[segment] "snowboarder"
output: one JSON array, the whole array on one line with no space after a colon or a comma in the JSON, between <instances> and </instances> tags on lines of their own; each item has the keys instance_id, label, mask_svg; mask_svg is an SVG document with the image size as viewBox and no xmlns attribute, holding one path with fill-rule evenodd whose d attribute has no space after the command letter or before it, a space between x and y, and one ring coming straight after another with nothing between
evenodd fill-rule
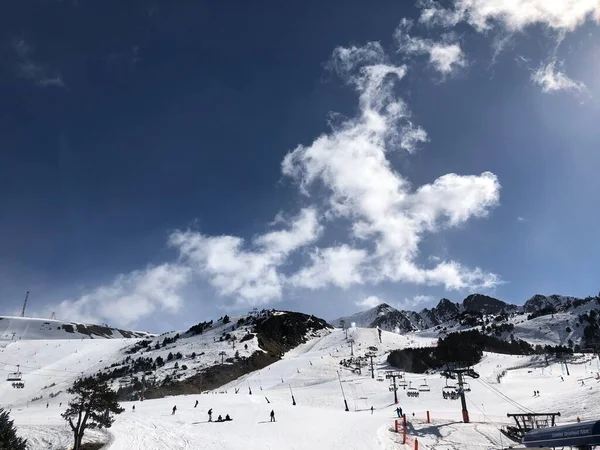
<instances>
[{"instance_id":1,"label":"snowboarder","mask_svg":"<svg viewBox=\"0 0 600 450\"><path fill-rule=\"evenodd\" d=\"M222 422L223 420L221 415L219 415L217 419L217 422Z\"/></svg>"},{"instance_id":2,"label":"snowboarder","mask_svg":"<svg viewBox=\"0 0 600 450\"><path fill-rule=\"evenodd\" d=\"M370 411L371 409L371 414L373 414L374 410L373 406L371 406Z\"/></svg>"},{"instance_id":3,"label":"snowboarder","mask_svg":"<svg viewBox=\"0 0 600 450\"><path fill-rule=\"evenodd\" d=\"M228 414L227 414L224 420L226 421L230 421L232 420Z\"/></svg>"},{"instance_id":4,"label":"snowboarder","mask_svg":"<svg viewBox=\"0 0 600 450\"><path fill-rule=\"evenodd\" d=\"M273 409L270 414L270 421L272 422L276 422L275 418L275 414Z\"/></svg>"},{"instance_id":5,"label":"snowboarder","mask_svg":"<svg viewBox=\"0 0 600 450\"><path fill-rule=\"evenodd\" d=\"M176 409L177 411L176 404L173 408L172 413L172 415L175 415Z\"/></svg>"},{"instance_id":6,"label":"snowboarder","mask_svg":"<svg viewBox=\"0 0 600 450\"><path fill-rule=\"evenodd\" d=\"M209 422L212 422L212 407L208 412Z\"/></svg>"},{"instance_id":7,"label":"snowboarder","mask_svg":"<svg viewBox=\"0 0 600 450\"><path fill-rule=\"evenodd\" d=\"M199 402L197 401L199 400L196 400L194 408L196 408Z\"/></svg>"}]
</instances>

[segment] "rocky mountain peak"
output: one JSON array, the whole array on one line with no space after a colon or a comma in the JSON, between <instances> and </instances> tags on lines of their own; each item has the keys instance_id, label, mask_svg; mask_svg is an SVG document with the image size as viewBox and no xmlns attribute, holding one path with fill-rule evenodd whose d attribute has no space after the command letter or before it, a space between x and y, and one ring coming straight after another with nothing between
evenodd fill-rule
<instances>
[{"instance_id":1,"label":"rocky mountain peak","mask_svg":"<svg viewBox=\"0 0 600 450\"><path fill-rule=\"evenodd\" d=\"M481 294L472 294L464 299L463 304L465 310L468 311L477 312L485 314L499 314L499 313L517 309L516 305L511 305L492 297Z\"/></svg>"}]
</instances>

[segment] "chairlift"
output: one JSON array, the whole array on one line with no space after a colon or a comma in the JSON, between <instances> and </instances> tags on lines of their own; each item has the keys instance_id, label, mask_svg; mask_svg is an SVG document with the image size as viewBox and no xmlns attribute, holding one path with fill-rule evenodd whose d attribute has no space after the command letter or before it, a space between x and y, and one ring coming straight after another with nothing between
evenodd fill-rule
<instances>
[{"instance_id":1,"label":"chairlift","mask_svg":"<svg viewBox=\"0 0 600 450\"><path fill-rule=\"evenodd\" d=\"M384 377L382 373L378 373L376 380L380 382L383 382L384 381Z\"/></svg>"},{"instance_id":2,"label":"chairlift","mask_svg":"<svg viewBox=\"0 0 600 450\"><path fill-rule=\"evenodd\" d=\"M419 397L420 394L418 389L413 387L412 386L412 382L409 382L409 386L407 390L407 396L410 397Z\"/></svg>"},{"instance_id":3,"label":"chairlift","mask_svg":"<svg viewBox=\"0 0 600 450\"><path fill-rule=\"evenodd\" d=\"M423 380L423 384L419 385L418 391L421 392L430 392L430 388L427 383L425 379Z\"/></svg>"},{"instance_id":4,"label":"chairlift","mask_svg":"<svg viewBox=\"0 0 600 450\"><path fill-rule=\"evenodd\" d=\"M17 372L11 373L7 376L7 381L12 382L20 382L22 379L22 374L20 371L20 367L21 366L17 365Z\"/></svg>"},{"instance_id":5,"label":"chairlift","mask_svg":"<svg viewBox=\"0 0 600 450\"><path fill-rule=\"evenodd\" d=\"M471 390L470 386L468 382L463 382L463 391L468 392L472 391Z\"/></svg>"},{"instance_id":6,"label":"chairlift","mask_svg":"<svg viewBox=\"0 0 600 450\"><path fill-rule=\"evenodd\" d=\"M458 392L455 386L453 385L448 386L448 379L446 379L446 383L444 387L442 389L442 395L444 399L447 399L454 400L458 398Z\"/></svg>"},{"instance_id":7,"label":"chairlift","mask_svg":"<svg viewBox=\"0 0 600 450\"><path fill-rule=\"evenodd\" d=\"M407 383L404 377L403 375L403 377L399 379L398 383L397 383L399 387L406 388L408 384Z\"/></svg>"}]
</instances>

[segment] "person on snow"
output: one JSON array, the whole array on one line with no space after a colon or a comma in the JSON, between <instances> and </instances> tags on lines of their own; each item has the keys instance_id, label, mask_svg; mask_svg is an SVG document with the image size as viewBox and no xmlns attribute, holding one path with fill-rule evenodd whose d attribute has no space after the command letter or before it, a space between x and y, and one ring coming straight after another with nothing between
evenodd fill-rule
<instances>
[{"instance_id":1,"label":"person on snow","mask_svg":"<svg viewBox=\"0 0 600 450\"><path fill-rule=\"evenodd\" d=\"M276 422L275 418L275 414L273 409L270 414L270 422Z\"/></svg>"},{"instance_id":2,"label":"person on snow","mask_svg":"<svg viewBox=\"0 0 600 450\"><path fill-rule=\"evenodd\" d=\"M132 411L135 412L135 405L132 406Z\"/></svg>"},{"instance_id":3,"label":"person on snow","mask_svg":"<svg viewBox=\"0 0 600 450\"><path fill-rule=\"evenodd\" d=\"M373 406L371 406L370 411L371 409L371 414L373 414L374 410Z\"/></svg>"},{"instance_id":4,"label":"person on snow","mask_svg":"<svg viewBox=\"0 0 600 450\"><path fill-rule=\"evenodd\" d=\"M176 409L177 411L176 404L173 408L172 413L172 415L175 415Z\"/></svg>"},{"instance_id":5,"label":"person on snow","mask_svg":"<svg viewBox=\"0 0 600 450\"><path fill-rule=\"evenodd\" d=\"M49 403L47 403L46 408L50 407L49 406Z\"/></svg>"},{"instance_id":6,"label":"person on snow","mask_svg":"<svg viewBox=\"0 0 600 450\"><path fill-rule=\"evenodd\" d=\"M398 408L396 408L397 415L399 418L402 417L402 410L399 406Z\"/></svg>"},{"instance_id":7,"label":"person on snow","mask_svg":"<svg viewBox=\"0 0 600 450\"><path fill-rule=\"evenodd\" d=\"M197 401L199 400L196 400L194 408L196 408L199 402Z\"/></svg>"},{"instance_id":8,"label":"person on snow","mask_svg":"<svg viewBox=\"0 0 600 450\"><path fill-rule=\"evenodd\" d=\"M217 419L217 422L222 422L223 420L221 415L219 415Z\"/></svg>"},{"instance_id":9,"label":"person on snow","mask_svg":"<svg viewBox=\"0 0 600 450\"><path fill-rule=\"evenodd\" d=\"M224 420L226 421L230 421L232 420L228 414L227 414Z\"/></svg>"},{"instance_id":10,"label":"person on snow","mask_svg":"<svg viewBox=\"0 0 600 450\"><path fill-rule=\"evenodd\" d=\"M208 412L209 422L212 422L212 407Z\"/></svg>"}]
</instances>

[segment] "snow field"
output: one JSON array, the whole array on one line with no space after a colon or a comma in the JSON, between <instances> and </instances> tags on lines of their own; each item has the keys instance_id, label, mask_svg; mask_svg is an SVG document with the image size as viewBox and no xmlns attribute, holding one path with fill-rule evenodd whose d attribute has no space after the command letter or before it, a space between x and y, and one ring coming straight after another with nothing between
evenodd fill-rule
<instances>
[{"instance_id":1,"label":"snow field","mask_svg":"<svg viewBox=\"0 0 600 450\"><path fill-rule=\"evenodd\" d=\"M339 364L341 360L349 358L351 350L343 331L321 332L319 336L287 353L282 360L221 387L214 393L121 403L125 410L110 430L111 450L134 449L264 449L400 449L400 435L393 432L396 405L387 380L377 381L378 372L390 369L386 364L387 351L409 345L416 337L383 332L383 343L379 343L376 329L350 329L348 335L354 340L353 353L363 355L371 345L378 348L374 361L376 378L372 379L367 367L359 376ZM500 434L499 427L508 420L505 414L532 410L538 412L562 412L561 423L596 418L600 410L599 383L594 379L598 369L597 360L583 357L578 364L569 364L570 376L563 375L560 364L545 365L542 358L487 354L475 368L482 377L476 380L468 379L471 389L466 396L472 424L462 424L460 400L443 400L441 393L447 381L439 375L405 374L412 387L427 384L431 392L421 392L418 398L408 397L402 386L398 391L398 401L409 421L409 435L419 439L421 449L448 449L459 448L488 449L507 445L507 439ZM65 369L82 360L83 371L94 373L98 366L123 359L122 349L135 341L115 340L79 341L51 341L21 342L9 345L0 355L0 361L24 356L42 368L26 374L26 389L0 388L0 400L4 406L8 397L12 403L12 415L20 433L31 440L31 450L63 449L70 440L70 431L60 416L59 401L66 402L66 397L58 396L46 409L46 398L28 405L26 400L49 390L41 388L54 378L58 384ZM159 350L187 353L186 344L192 348L211 347L206 356L211 358L219 353L209 332L190 342L182 339L171 349ZM233 422L206 424L208 408L213 408L213 420L219 415L231 414ZM268 423L271 409L275 410L277 423ZM350 411L344 411L343 389ZM431 423L425 423L426 411L430 411ZM496 376L506 370L499 385ZM177 405L177 414L171 415L172 405ZM533 397L533 390L540 390L540 397ZM298 405L292 405L292 392Z\"/></svg>"}]
</instances>

